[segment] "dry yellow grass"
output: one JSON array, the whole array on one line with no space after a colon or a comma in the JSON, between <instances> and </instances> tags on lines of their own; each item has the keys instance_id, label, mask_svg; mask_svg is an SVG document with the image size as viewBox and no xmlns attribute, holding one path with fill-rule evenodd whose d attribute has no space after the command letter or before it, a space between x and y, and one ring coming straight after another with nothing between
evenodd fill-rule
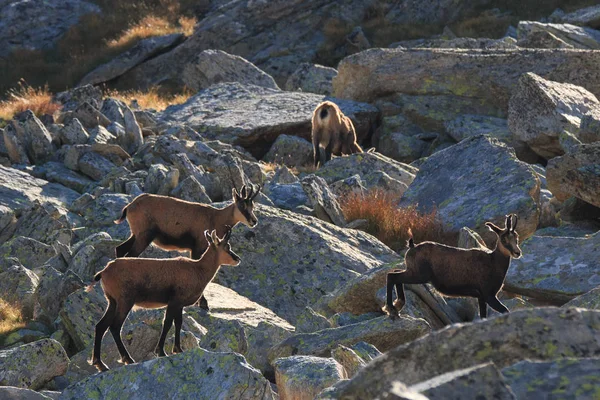
<instances>
[{"instance_id":1,"label":"dry yellow grass","mask_svg":"<svg viewBox=\"0 0 600 400\"><path fill-rule=\"evenodd\" d=\"M60 109L61 105L52 101L52 94L50 93L47 85L40 88L35 88L27 85L23 82L20 82L18 88L9 91L6 100L0 102L0 119L10 120L15 115L29 109L33 111L38 116L46 114L52 115Z\"/></svg>"},{"instance_id":2,"label":"dry yellow grass","mask_svg":"<svg viewBox=\"0 0 600 400\"><path fill-rule=\"evenodd\" d=\"M456 236L447 232L438 218L435 210L429 213L421 213L414 207L401 208L397 206L399 197L391 193L376 189L369 191L365 195L354 193L340 199L340 205L347 220L364 219L368 221L365 231L376 237L391 248L398 251L404 248L408 239L408 228L411 228L416 242L430 240L452 245L456 245Z\"/></svg>"},{"instance_id":3,"label":"dry yellow grass","mask_svg":"<svg viewBox=\"0 0 600 400\"><path fill-rule=\"evenodd\" d=\"M118 37L107 42L108 48L121 50L125 48L131 47L140 40L151 37L177 33L182 33L188 36L193 32L193 28L196 22L195 18L180 17L177 24L170 22L167 18L151 15L144 18L140 21L126 30Z\"/></svg>"},{"instance_id":4,"label":"dry yellow grass","mask_svg":"<svg viewBox=\"0 0 600 400\"><path fill-rule=\"evenodd\" d=\"M105 95L118 99L128 104L135 99L141 107L145 109L150 108L160 111L171 105L184 103L192 94L190 91L185 90L181 93L175 94L168 94L162 93L157 87L153 87L146 91L138 91L134 90L126 91L120 91L111 89L105 90Z\"/></svg>"},{"instance_id":5,"label":"dry yellow grass","mask_svg":"<svg viewBox=\"0 0 600 400\"><path fill-rule=\"evenodd\" d=\"M20 311L15 307L9 303L0 298L0 336L4 335L13 331L24 327L25 323L22 316Z\"/></svg>"}]
</instances>

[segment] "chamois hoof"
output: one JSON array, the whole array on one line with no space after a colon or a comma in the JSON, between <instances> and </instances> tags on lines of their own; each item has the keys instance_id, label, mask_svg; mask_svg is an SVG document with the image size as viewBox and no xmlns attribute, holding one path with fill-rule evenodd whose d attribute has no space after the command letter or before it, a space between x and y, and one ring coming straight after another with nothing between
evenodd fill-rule
<instances>
[{"instance_id":1,"label":"chamois hoof","mask_svg":"<svg viewBox=\"0 0 600 400\"><path fill-rule=\"evenodd\" d=\"M157 349L156 348L155 353L158 357L165 357L167 356L163 349Z\"/></svg>"},{"instance_id":2,"label":"chamois hoof","mask_svg":"<svg viewBox=\"0 0 600 400\"><path fill-rule=\"evenodd\" d=\"M97 368L99 372L104 372L109 370L109 368L100 360L93 360L90 364Z\"/></svg>"},{"instance_id":3,"label":"chamois hoof","mask_svg":"<svg viewBox=\"0 0 600 400\"><path fill-rule=\"evenodd\" d=\"M136 362L131 358L123 358L119 361L123 364L128 365L133 364Z\"/></svg>"},{"instance_id":4,"label":"chamois hoof","mask_svg":"<svg viewBox=\"0 0 600 400\"><path fill-rule=\"evenodd\" d=\"M184 351L180 348L178 348L174 347L172 351L174 355L175 354L181 353Z\"/></svg>"},{"instance_id":5,"label":"chamois hoof","mask_svg":"<svg viewBox=\"0 0 600 400\"><path fill-rule=\"evenodd\" d=\"M390 307L387 305L382 308L382 311L387 314L390 318L390 319L394 320L394 319L398 318L398 311L394 306Z\"/></svg>"}]
</instances>

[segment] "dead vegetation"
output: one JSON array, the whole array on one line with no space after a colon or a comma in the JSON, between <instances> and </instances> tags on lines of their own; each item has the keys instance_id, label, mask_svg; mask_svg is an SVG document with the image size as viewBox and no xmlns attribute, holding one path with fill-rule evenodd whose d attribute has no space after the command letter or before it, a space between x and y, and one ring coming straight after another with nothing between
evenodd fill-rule
<instances>
[{"instance_id":1,"label":"dead vegetation","mask_svg":"<svg viewBox=\"0 0 600 400\"><path fill-rule=\"evenodd\" d=\"M33 111L36 116L41 116L45 114L52 115L60 109L60 104L53 102L52 97L47 85L42 87L36 88L27 85L24 81L20 81L18 87L9 91L6 96L6 100L0 101L0 119L6 120L10 120L16 115L24 111L29 110Z\"/></svg>"},{"instance_id":2,"label":"dead vegetation","mask_svg":"<svg viewBox=\"0 0 600 400\"><path fill-rule=\"evenodd\" d=\"M113 89L107 89L103 92L105 96L112 97L122 101L128 104L135 100L142 109L153 109L159 111L161 111L171 105L180 104L184 103L186 100L194 94L185 88L181 93L173 94L166 93L160 90L156 87L152 87L145 91L134 90L120 91Z\"/></svg>"},{"instance_id":3,"label":"dead vegetation","mask_svg":"<svg viewBox=\"0 0 600 400\"><path fill-rule=\"evenodd\" d=\"M391 248L397 251L404 249L408 238L408 228L411 228L416 242L429 240L456 246L456 236L446 231L438 217L435 209L429 213L421 213L414 206L403 208L397 206L399 198L395 194L378 189L374 189L364 194L352 193L340 199L341 208L347 220L364 219L368 221L365 231L376 237Z\"/></svg>"},{"instance_id":4,"label":"dead vegetation","mask_svg":"<svg viewBox=\"0 0 600 400\"><path fill-rule=\"evenodd\" d=\"M25 327L25 322L19 309L13 305L6 301L0 298L0 343L4 336L14 331Z\"/></svg>"}]
</instances>

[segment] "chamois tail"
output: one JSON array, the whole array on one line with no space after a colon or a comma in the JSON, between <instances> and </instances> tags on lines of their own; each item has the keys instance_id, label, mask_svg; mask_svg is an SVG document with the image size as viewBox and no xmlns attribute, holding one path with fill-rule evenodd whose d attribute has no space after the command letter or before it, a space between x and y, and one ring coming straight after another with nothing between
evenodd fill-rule
<instances>
[{"instance_id":1,"label":"chamois tail","mask_svg":"<svg viewBox=\"0 0 600 400\"><path fill-rule=\"evenodd\" d=\"M411 228L408 228L408 232L409 238L407 242L408 247L410 248L414 248L415 246L413 238L413 236Z\"/></svg>"},{"instance_id":2,"label":"chamois tail","mask_svg":"<svg viewBox=\"0 0 600 400\"><path fill-rule=\"evenodd\" d=\"M114 221L115 224L119 224L123 222L126 218L127 213L127 209L129 205L128 205L123 208L120 218Z\"/></svg>"},{"instance_id":3,"label":"chamois tail","mask_svg":"<svg viewBox=\"0 0 600 400\"><path fill-rule=\"evenodd\" d=\"M95 274L94 279L86 288L86 292L91 292L94 286L101 278L101 273L103 272L97 272L99 273Z\"/></svg>"}]
</instances>

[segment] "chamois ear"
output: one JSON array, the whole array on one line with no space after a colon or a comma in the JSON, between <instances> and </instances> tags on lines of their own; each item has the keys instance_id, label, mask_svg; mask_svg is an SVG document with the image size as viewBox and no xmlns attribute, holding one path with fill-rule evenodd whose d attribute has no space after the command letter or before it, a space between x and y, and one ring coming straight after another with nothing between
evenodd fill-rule
<instances>
[{"instance_id":1,"label":"chamois ear","mask_svg":"<svg viewBox=\"0 0 600 400\"><path fill-rule=\"evenodd\" d=\"M253 195L254 187L252 184L250 185L248 185L245 198L246 201L249 201L252 195Z\"/></svg>"},{"instance_id":2,"label":"chamois ear","mask_svg":"<svg viewBox=\"0 0 600 400\"><path fill-rule=\"evenodd\" d=\"M506 216L505 227L506 231L511 231L512 221L512 214L510 214Z\"/></svg>"},{"instance_id":3,"label":"chamois ear","mask_svg":"<svg viewBox=\"0 0 600 400\"><path fill-rule=\"evenodd\" d=\"M213 230L210 235L213 243L216 245L220 242L217 235L216 230Z\"/></svg>"},{"instance_id":4,"label":"chamois ear","mask_svg":"<svg viewBox=\"0 0 600 400\"><path fill-rule=\"evenodd\" d=\"M262 188L260 184L258 184L257 187L256 191L254 193L250 198L250 200L254 200L260 192Z\"/></svg>"},{"instance_id":5,"label":"chamois ear","mask_svg":"<svg viewBox=\"0 0 600 400\"><path fill-rule=\"evenodd\" d=\"M485 225L492 231L499 235L503 232L503 229L502 229L490 222L486 222Z\"/></svg>"},{"instance_id":6,"label":"chamois ear","mask_svg":"<svg viewBox=\"0 0 600 400\"><path fill-rule=\"evenodd\" d=\"M512 232L514 232L517 226L518 218L519 217L515 214L513 214L512 217L513 217L512 222Z\"/></svg>"},{"instance_id":7,"label":"chamois ear","mask_svg":"<svg viewBox=\"0 0 600 400\"><path fill-rule=\"evenodd\" d=\"M212 238L210 234L209 230L205 230L204 233L205 237L209 244L210 246L213 243Z\"/></svg>"},{"instance_id":8,"label":"chamois ear","mask_svg":"<svg viewBox=\"0 0 600 400\"><path fill-rule=\"evenodd\" d=\"M240 197L238 192L236 188L234 187L232 190L232 196L234 200L240 199L238 198Z\"/></svg>"},{"instance_id":9,"label":"chamois ear","mask_svg":"<svg viewBox=\"0 0 600 400\"><path fill-rule=\"evenodd\" d=\"M247 198L247 194L248 190L247 185L243 185L240 192L240 195L242 199L246 199Z\"/></svg>"}]
</instances>

